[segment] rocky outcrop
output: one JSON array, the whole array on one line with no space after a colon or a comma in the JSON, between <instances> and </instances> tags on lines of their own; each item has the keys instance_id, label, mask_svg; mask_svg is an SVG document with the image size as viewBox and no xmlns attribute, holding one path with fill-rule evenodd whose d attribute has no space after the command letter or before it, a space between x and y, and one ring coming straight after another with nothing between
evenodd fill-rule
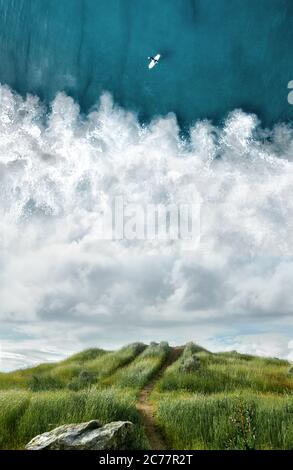
<instances>
[{"instance_id":1,"label":"rocky outcrop","mask_svg":"<svg viewBox=\"0 0 293 470\"><path fill-rule=\"evenodd\" d=\"M94 420L86 423L63 425L51 431L37 436L30 441L25 448L28 450L127 450L129 447L129 438L133 425L131 422L120 421L107 424L103 426L99 422Z\"/></svg>"}]
</instances>

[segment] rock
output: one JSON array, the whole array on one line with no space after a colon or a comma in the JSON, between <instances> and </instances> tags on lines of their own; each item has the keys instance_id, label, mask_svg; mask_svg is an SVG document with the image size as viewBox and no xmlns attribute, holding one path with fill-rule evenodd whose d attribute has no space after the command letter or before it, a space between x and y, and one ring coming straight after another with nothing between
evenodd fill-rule
<instances>
[{"instance_id":1,"label":"rock","mask_svg":"<svg viewBox=\"0 0 293 470\"><path fill-rule=\"evenodd\" d=\"M190 373L198 371L200 368L201 364L200 360L197 356L193 355L191 356L186 358L180 366L180 372L185 373Z\"/></svg>"},{"instance_id":2,"label":"rock","mask_svg":"<svg viewBox=\"0 0 293 470\"><path fill-rule=\"evenodd\" d=\"M131 422L123 421L113 422L103 426L98 421L94 420L86 423L64 425L50 431L37 436L30 441L26 446L26 450L127 450L129 441L129 435L133 426Z\"/></svg>"}]
</instances>

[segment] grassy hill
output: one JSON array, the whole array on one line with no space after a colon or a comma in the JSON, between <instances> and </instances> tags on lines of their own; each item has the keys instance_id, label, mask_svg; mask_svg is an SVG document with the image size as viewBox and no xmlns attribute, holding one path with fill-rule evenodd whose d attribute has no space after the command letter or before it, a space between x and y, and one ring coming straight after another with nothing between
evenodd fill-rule
<instances>
[{"instance_id":1,"label":"grassy hill","mask_svg":"<svg viewBox=\"0 0 293 470\"><path fill-rule=\"evenodd\" d=\"M133 449L148 449L149 444L143 418L136 405L142 390L152 381L150 400L155 411L154 426L161 430L168 449L293 449L293 373L289 362L277 359L255 357L234 352L214 354L191 343L185 346L176 361L165 369L172 351L167 343L145 345L135 342L116 351L106 351L99 349L89 349L58 363L42 365L9 373L0 373L0 449L21 449L34 436L63 424L97 419L104 423L115 420L131 420L135 425L132 442Z\"/></svg>"}]
</instances>

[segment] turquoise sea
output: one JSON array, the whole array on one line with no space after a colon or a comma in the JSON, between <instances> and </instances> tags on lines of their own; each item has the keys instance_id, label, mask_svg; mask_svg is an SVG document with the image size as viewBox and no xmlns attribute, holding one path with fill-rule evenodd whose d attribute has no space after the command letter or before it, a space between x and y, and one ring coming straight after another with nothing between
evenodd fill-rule
<instances>
[{"instance_id":1,"label":"turquoise sea","mask_svg":"<svg viewBox=\"0 0 293 470\"><path fill-rule=\"evenodd\" d=\"M221 121L228 112L239 107L248 112L255 112L265 124L292 119L293 109L287 102L287 83L293 79L293 2L286 0L66 0L0 0L0 82L8 84L19 93L33 92L49 102L60 89L65 91L79 102L83 110L87 110L96 103L103 90L112 92L116 102L129 109L136 111L142 120L175 111L181 123L189 124L199 118L207 118ZM160 65L150 73L147 68L147 57L159 52L163 55Z\"/></svg>"}]
</instances>

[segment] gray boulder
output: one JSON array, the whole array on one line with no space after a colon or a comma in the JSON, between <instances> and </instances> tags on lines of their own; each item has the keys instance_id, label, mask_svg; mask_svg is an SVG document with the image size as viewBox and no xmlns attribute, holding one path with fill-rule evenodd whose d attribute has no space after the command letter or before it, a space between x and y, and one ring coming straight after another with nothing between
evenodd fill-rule
<instances>
[{"instance_id":1,"label":"gray boulder","mask_svg":"<svg viewBox=\"0 0 293 470\"><path fill-rule=\"evenodd\" d=\"M201 365L200 359L195 355L191 355L193 356L188 357L185 359L184 360L180 366L180 372L185 373L191 373L195 372L199 370Z\"/></svg>"},{"instance_id":2,"label":"gray boulder","mask_svg":"<svg viewBox=\"0 0 293 470\"><path fill-rule=\"evenodd\" d=\"M133 425L131 422L120 421L107 424L103 426L98 421L94 420L86 423L63 425L53 430L37 436L30 441L26 446L26 450L127 450L129 447L129 438Z\"/></svg>"}]
</instances>

